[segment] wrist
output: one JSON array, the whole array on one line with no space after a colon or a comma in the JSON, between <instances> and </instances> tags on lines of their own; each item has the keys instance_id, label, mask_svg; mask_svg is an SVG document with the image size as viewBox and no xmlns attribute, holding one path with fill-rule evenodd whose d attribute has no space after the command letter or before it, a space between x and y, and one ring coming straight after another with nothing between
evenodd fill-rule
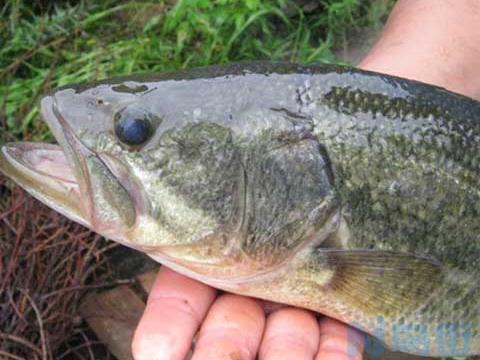
<instances>
[{"instance_id":1,"label":"wrist","mask_svg":"<svg viewBox=\"0 0 480 360\"><path fill-rule=\"evenodd\" d=\"M480 39L480 2L476 0L458 0L453 6L452 2L433 0L400 0L395 7L390 16L382 35L371 51L359 65L360 68L390 74L434 84L465 95L480 99Z\"/></svg>"}]
</instances>

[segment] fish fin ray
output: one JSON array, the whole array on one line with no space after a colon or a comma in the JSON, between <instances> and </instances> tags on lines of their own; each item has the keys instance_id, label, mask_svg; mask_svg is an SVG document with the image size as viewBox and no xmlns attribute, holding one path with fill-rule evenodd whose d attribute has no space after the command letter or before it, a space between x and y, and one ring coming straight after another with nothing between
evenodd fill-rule
<instances>
[{"instance_id":1,"label":"fish fin ray","mask_svg":"<svg viewBox=\"0 0 480 360\"><path fill-rule=\"evenodd\" d=\"M435 260L404 253L388 251L364 250L326 250L322 249L319 253L323 256L329 267L335 269L333 278L324 286L349 305L357 306L372 316L393 316L405 313L409 313L419 308L432 294L438 286L442 283L443 273L441 265Z\"/></svg>"}]
</instances>

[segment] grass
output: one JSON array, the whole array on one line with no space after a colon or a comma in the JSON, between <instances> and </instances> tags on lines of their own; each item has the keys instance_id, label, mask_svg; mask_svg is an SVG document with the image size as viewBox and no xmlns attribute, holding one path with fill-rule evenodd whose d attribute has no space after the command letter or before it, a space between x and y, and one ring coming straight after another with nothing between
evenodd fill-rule
<instances>
[{"instance_id":1,"label":"grass","mask_svg":"<svg viewBox=\"0 0 480 360\"><path fill-rule=\"evenodd\" d=\"M80 82L138 72L151 72L212 64L259 59L295 61L305 63L338 62L335 51L349 46L349 34L362 32L367 28L378 28L387 15L394 0L344 0L298 1L281 0L271 1L247 0L229 1L223 0L137 1L91 0L62 2L63 6L51 0L8 0L0 9L0 127L3 139L46 140L50 133L39 119L37 103L40 96L51 88L74 82Z\"/></svg>"}]
</instances>

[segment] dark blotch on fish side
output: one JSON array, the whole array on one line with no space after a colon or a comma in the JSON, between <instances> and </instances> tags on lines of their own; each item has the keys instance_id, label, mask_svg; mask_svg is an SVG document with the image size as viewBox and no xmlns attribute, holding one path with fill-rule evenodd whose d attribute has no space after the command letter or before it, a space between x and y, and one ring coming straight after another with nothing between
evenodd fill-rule
<instances>
[{"instance_id":1,"label":"dark blotch on fish side","mask_svg":"<svg viewBox=\"0 0 480 360\"><path fill-rule=\"evenodd\" d=\"M113 86L112 89L114 91L124 93L130 93L134 94L135 93L144 92L148 90L148 87L145 85L136 85L135 87L131 87L125 84L119 84L121 85Z\"/></svg>"}]
</instances>

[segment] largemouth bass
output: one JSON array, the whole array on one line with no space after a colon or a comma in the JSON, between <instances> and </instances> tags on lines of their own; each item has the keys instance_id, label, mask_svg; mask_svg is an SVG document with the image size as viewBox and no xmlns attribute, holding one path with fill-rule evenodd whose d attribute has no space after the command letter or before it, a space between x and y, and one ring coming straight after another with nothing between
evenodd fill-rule
<instances>
[{"instance_id":1,"label":"largemouth bass","mask_svg":"<svg viewBox=\"0 0 480 360\"><path fill-rule=\"evenodd\" d=\"M109 238L146 253L163 264L200 281L228 291L315 310L356 327L372 335L394 350L429 356L464 356L480 353L480 103L438 87L404 79L340 66L255 63L212 67L147 76L138 76L60 88L41 100L41 113L60 145L21 142L3 145L0 152L0 170L53 209Z\"/></svg>"}]
</instances>

